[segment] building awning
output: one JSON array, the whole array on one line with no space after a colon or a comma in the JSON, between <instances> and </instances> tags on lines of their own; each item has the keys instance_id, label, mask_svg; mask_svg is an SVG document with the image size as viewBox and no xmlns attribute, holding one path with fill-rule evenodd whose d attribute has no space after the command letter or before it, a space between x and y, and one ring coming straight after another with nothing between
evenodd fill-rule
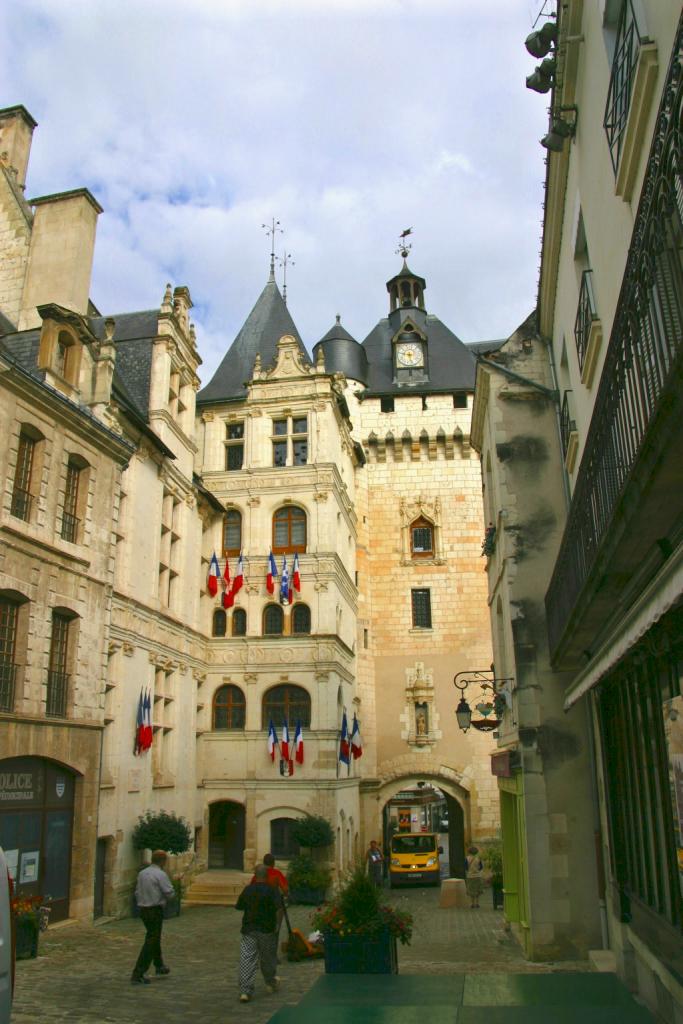
<instances>
[{"instance_id":1,"label":"building awning","mask_svg":"<svg viewBox=\"0 0 683 1024\"><path fill-rule=\"evenodd\" d=\"M675 551L632 606L628 610L619 625L610 635L585 668L576 677L566 692L564 708L568 710L598 682L660 618L683 597L683 544Z\"/></svg>"}]
</instances>

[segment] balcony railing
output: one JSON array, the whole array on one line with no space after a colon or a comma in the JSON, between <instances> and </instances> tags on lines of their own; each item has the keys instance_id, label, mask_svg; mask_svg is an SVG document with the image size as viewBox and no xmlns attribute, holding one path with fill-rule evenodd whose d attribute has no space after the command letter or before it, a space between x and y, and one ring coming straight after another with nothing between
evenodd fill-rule
<instances>
[{"instance_id":1,"label":"balcony railing","mask_svg":"<svg viewBox=\"0 0 683 1024\"><path fill-rule=\"evenodd\" d=\"M592 324L597 318L596 306L594 297L591 270L586 270L582 275L580 291L574 330L579 367L583 371Z\"/></svg>"},{"instance_id":2,"label":"balcony railing","mask_svg":"<svg viewBox=\"0 0 683 1024\"><path fill-rule=\"evenodd\" d=\"M63 512L62 516L61 537L68 542L75 543L77 539L80 520L69 513Z\"/></svg>"},{"instance_id":3,"label":"balcony railing","mask_svg":"<svg viewBox=\"0 0 683 1024\"><path fill-rule=\"evenodd\" d=\"M654 417L677 393L677 379L683 368L683 145L679 126L683 110L683 21L682 17L662 98L619 299L591 422L577 478L566 528L547 595L546 603L551 650L555 656L571 617L583 615L581 594L595 565L624 491L645 444Z\"/></svg>"},{"instance_id":4,"label":"balcony railing","mask_svg":"<svg viewBox=\"0 0 683 1024\"><path fill-rule=\"evenodd\" d=\"M29 492L17 487L14 487L11 498L11 514L17 518L28 521L30 516L32 500L32 496Z\"/></svg>"},{"instance_id":5,"label":"balcony railing","mask_svg":"<svg viewBox=\"0 0 683 1024\"><path fill-rule=\"evenodd\" d=\"M70 676L65 673L49 670L48 675L46 702L46 715L52 717L66 717L69 682Z\"/></svg>"},{"instance_id":6,"label":"balcony railing","mask_svg":"<svg viewBox=\"0 0 683 1024\"><path fill-rule=\"evenodd\" d=\"M18 666L10 662L0 661L0 711L5 712L12 712L14 709L16 685L18 670Z\"/></svg>"},{"instance_id":7,"label":"balcony railing","mask_svg":"<svg viewBox=\"0 0 683 1024\"><path fill-rule=\"evenodd\" d=\"M570 396L574 394L571 390L565 390L563 398L560 420L560 427L561 441L563 454L566 459L568 453L571 435L576 432L576 424L572 412L573 405Z\"/></svg>"},{"instance_id":8,"label":"balcony railing","mask_svg":"<svg viewBox=\"0 0 683 1024\"><path fill-rule=\"evenodd\" d=\"M631 101L632 87L642 41L633 7L632 0L624 0L623 6L619 22L611 75L604 118L604 124L614 172L618 170Z\"/></svg>"}]
</instances>

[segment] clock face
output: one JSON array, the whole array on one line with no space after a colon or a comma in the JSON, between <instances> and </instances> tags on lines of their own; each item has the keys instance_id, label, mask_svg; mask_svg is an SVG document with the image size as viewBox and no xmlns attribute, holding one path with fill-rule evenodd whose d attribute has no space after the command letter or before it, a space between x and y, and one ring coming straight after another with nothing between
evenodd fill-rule
<instances>
[{"instance_id":1,"label":"clock face","mask_svg":"<svg viewBox=\"0 0 683 1024\"><path fill-rule=\"evenodd\" d=\"M398 365L410 367L418 367L423 365L424 359L421 343L417 342L402 342L396 345L396 360Z\"/></svg>"}]
</instances>

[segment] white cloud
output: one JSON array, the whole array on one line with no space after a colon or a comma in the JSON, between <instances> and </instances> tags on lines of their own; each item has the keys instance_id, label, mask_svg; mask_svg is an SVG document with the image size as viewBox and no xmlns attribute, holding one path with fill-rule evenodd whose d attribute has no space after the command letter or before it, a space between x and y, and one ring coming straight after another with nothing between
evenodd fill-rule
<instances>
[{"instance_id":1,"label":"white cloud","mask_svg":"<svg viewBox=\"0 0 683 1024\"><path fill-rule=\"evenodd\" d=\"M86 185L102 203L92 288L93 300L106 313L158 306L166 280L190 285L206 381L266 282L269 246L260 225L275 214L287 231L282 243L296 260L288 278L290 306L305 342L311 347L341 313L349 331L361 340L388 308L384 282L397 270L396 244L400 229L414 226L411 266L428 279L427 306L467 341L505 335L525 317L535 302L542 191L545 100L523 88L533 64L522 43L531 26L527 0L279 0L97 0L27 0L0 10L0 31L7 58L0 67L0 89L7 103L23 102L38 121L28 183L29 194L42 194Z\"/></svg>"}]
</instances>

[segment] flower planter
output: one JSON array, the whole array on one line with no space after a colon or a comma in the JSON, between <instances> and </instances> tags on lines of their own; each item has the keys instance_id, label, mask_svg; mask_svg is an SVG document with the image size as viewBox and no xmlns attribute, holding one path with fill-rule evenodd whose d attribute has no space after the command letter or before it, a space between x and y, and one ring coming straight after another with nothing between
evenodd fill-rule
<instances>
[{"instance_id":1,"label":"flower planter","mask_svg":"<svg viewBox=\"0 0 683 1024\"><path fill-rule=\"evenodd\" d=\"M324 934L325 964L325 973L362 974L398 974L397 939L386 930L371 936L354 934L343 936L332 930L326 930Z\"/></svg>"},{"instance_id":2,"label":"flower planter","mask_svg":"<svg viewBox=\"0 0 683 1024\"><path fill-rule=\"evenodd\" d=\"M297 904L318 905L325 901L326 888L310 888L302 886L290 889L290 901Z\"/></svg>"},{"instance_id":3,"label":"flower planter","mask_svg":"<svg viewBox=\"0 0 683 1024\"><path fill-rule=\"evenodd\" d=\"M37 921L29 920L18 918L15 923L16 927L16 960L28 959L37 957L38 949L39 926Z\"/></svg>"}]
</instances>

